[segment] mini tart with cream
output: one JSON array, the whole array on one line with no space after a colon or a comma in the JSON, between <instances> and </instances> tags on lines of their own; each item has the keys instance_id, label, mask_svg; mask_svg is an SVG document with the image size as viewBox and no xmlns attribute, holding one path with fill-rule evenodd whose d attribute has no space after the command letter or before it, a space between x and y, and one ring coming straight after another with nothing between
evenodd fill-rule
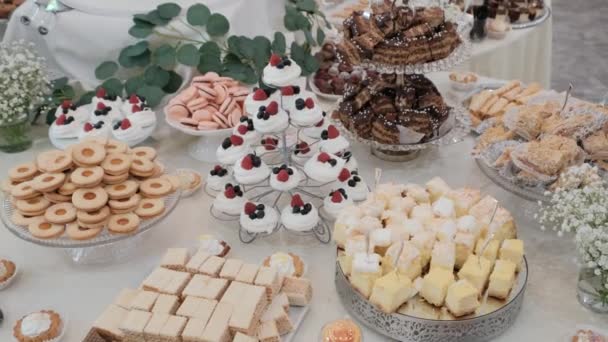
<instances>
[{"instance_id":1,"label":"mini tart with cream","mask_svg":"<svg viewBox=\"0 0 608 342\"><path fill-rule=\"evenodd\" d=\"M146 127L153 126L156 122L156 116L155 112L148 107L136 105L132 105L128 112L126 111L127 118L135 124L142 127Z\"/></svg>"},{"instance_id":2,"label":"mini tart with cream","mask_svg":"<svg viewBox=\"0 0 608 342\"><path fill-rule=\"evenodd\" d=\"M239 215L241 211L246 200L243 196L243 193L240 186L227 183L225 187L224 191L219 193L214 200L213 204L215 209L226 214L231 215Z\"/></svg>"},{"instance_id":3,"label":"mini tart with cream","mask_svg":"<svg viewBox=\"0 0 608 342\"><path fill-rule=\"evenodd\" d=\"M305 141L301 141L295 145L294 150L292 154L292 157L293 161L299 164L303 164L309 159L313 156L316 151Z\"/></svg>"},{"instance_id":4,"label":"mini tart with cream","mask_svg":"<svg viewBox=\"0 0 608 342\"><path fill-rule=\"evenodd\" d=\"M261 133L271 133L280 132L286 129L289 124L289 118L287 113L282 109L280 107L277 101L272 101L266 106L260 106L252 117L255 130Z\"/></svg>"},{"instance_id":5,"label":"mini tart with cream","mask_svg":"<svg viewBox=\"0 0 608 342\"><path fill-rule=\"evenodd\" d=\"M330 124L329 120L325 117L327 116L326 112L323 112L322 115L323 118L319 121L312 127L307 128L303 129L303 134L308 137L315 139L319 139L321 136L321 134Z\"/></svg>"},{"instance_id":6,"label":"mini tart with cream","mask_svg":"<svg viewBox=\"0 0 608 342\"><path fill-rule=\"evenodd\" d=\"M264 163L260 157L254 154L248 154L236 161L234 168L234 177L238 183L247 185L250 184L254 184L262 181L266 179L270 174L270 170L266 163Z\"/></svg>"},{"instance_id":7,"label":"mini tart with cream","mask_svg":"<svg viewBox=\"0 0 608 342\"><path fill-rule=\"evenodd\" d=\"M99 88L96 92L96 96L92 98L92 103L95 108L101 108L97 105L100 103L104 105L103 107L110 107L113 114L121 115L121 108L123 104L121 99L117 96L108 94L104 88Z\"/></svg>"},{"instance_id":8,"label":"mini tart with cream","mask_svg":"<svg viewBox=\"0 0 608 342\"><path fill-rule=\"evenodd\" d=\"M289 85L281 88L280 92L282 98L282 102L286 110L291 111L295 109L296 101L299 97L305 99L314 96L313 94L307 91L303 90L298 86L293 85Z\"/></svg>"},{"instance_id":9,"label":"mini tart with cream","mask_svg":"<svg viewBox=\"0 0 608 342\"><path fill-rule=\"evenodd\" d=\"M0 259L0 285L1 285L11 279L15 274L16 270L16 266L12 261L3 259Z\"/></svg>"},{"instance_id":10,"label":"mini tart with cream","mask_svg":"<svg viewBox=\"0 0 608 342\"><path fill-rule=\"evenodd\" d=\"M121 107L120 108L127 116L131 113L133 113L133 109L135 105L136 106L141 109L148 108L150 108L149 107L146 102L145 98L136 94L131 94L128 99L129 100L124 101Z\"/></svg>"},{"instance_id":11,"label":"mini tart with cream","mask_svg":"<svg viewBox=\"0 0 608 342\"><path fill-rule=\"evenodd\" d=\"M319 143L319 149L322 151L335 154L341 153L348 149L350 145L348 141L341 135L337 128L333 125L329 125L326 129L322 131L320 135L321 139Z\"/></svg>"},{"instance_id":12,"label":"mini tart with cream","mask_svg":"<svg viewBox=\"0 0 608 342\"><path fill-rule=\"evenodd\" d=\"M101 120L94 122L86 122L82 127L79 132L78 137L79 141L82 141L88 138L95 137L108 138L111 133L111 124L105 121Z\"/></svg>"},{"instance_id":13,"label":"mini tart with cream","mask_svg":"<svg viewBox=\"0 0 608 342\"><path fill-rule=\"evenodd\" d=\"M64 100L59 107L55 110L55 118L57 118L64 114L67 117L73 117L76 121L80 122L84 122L89 118L89 114L87 110L82 107L78 107L69 100Z\"/></svg>"},{"instance_id":14,"label":"mini tart with cream","mask_svg":"<svg viewBox=\"0 0 608 342\"><path fill-rule=\"evenodd\" d=\"M58 337L61 335L63 322L61 316L57 313L51 310L41 310L41 311L28 314L18 320L13 328L13 336L20 342L26 342L49 341Z\"/></svg>"},{"instance_id":15,"label":"mini tart with cream","mask_svg":"<svg viewBox=\"0 0 608 342\"><path fill-rule=\"evenodd\" d=\"M290 204L283 209L281 213L281 221L287 230L288 229L294 231L301 231L299 232L309 231L318 225L319 215L316 207L311 204L313 203L305 203L299 194L295 194L292 198Z\"/></svg>"},{"instance_id":16,"label":"mini tart with cream","mask_svg":"<svg viewBox=\"0 0 608 342\"><path fill-rule=\"evenodd\" d=\"M286 276L291 277L299 277L303 276L305 268L304 263L300 257L292 253L276 252L265 259L263 263L265 267L271 267L277 269L280 274L284 277Z\"/></svg>"},{"instance_id":17,"label":"mini tart with cream","mask_svg":"<svg viewBox=\"0 0 608 342\"><path fill-rule=\"evenodd\" d=\"M320 152L312 156L304 165L304 170L308 176L314 180L321 182L330 182L336 180L345 163L344 160L330 153Z\"/></svg>"},{"instance_id":18,"label":"mini tart with cream","mask_svg":"<svg viewBox=\"0 0 608 342\"><path fill-rule=\"evenodd\" d=\"M346 163L344 167L348 169L352 172L358 170L358 163L355 157L353 156L351 151L347 151L336 155L343 159L344 159Z\"/></svg>"},{"instance_id":19,"label":"mini tart with cream","mask_svg":"<svg viewBox=\"0 0 608 342\"><path fill-rule=\"evenodd\" d=\"M119 108L115 107L109 106L101 102L96 105L96 106L90 118L92 120L101 120L109 122L117 121L122 119L125 117L122 113Z\"/></svg>"}]
</instances>

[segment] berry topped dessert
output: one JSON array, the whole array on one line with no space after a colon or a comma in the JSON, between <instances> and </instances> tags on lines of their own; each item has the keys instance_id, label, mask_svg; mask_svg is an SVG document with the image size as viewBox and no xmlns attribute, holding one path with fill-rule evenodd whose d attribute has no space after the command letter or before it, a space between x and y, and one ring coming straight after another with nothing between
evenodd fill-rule
<instances>
[{"instance_id":1,"label":"berry topped dessert","mask_svg":"<svg viewBox=\"0 0 608 342\"><path fill-rule=\"evenodd\" d=\"M285 228L295 231L308 231L314 228L318 223L319 217L317 209L310 203L305 203L299 194L296 194L292 197L290 205L285 207L282 211L281 216L281 221Z\"/></svg>"},{"instance_id":2,"label":"berry topped dessert","mask_svg":"<svg viewBox=\"0 0 608 342\"><path fill-rule=\"evenodd\" d=\"M307 127L316 125L319 121L323 119L323 112L319 105L315 103L312 97L305 98L299 97L295 99L293 107L290 108L289 114L291 121L294 125Z\"/></svg>"},{"instance_id":3,"label":"berry topped dessert","mask_svg":"<svg viewBox=\"0 0 608 342\"><path fill-rule=\"evenodd\" d=\"M244 142L244 139L240 136L236 135L232 135L224 139L221 145L217 148L216 152L216 156L219 162L223 164L231 164L235 163L239 159L251 151L250 146Z\"/></svg>"},{"instance_id":4,"label":"berry topped dessert","mask_svg":"<svg viewBox=\"0 0 608 342\"><path fill-rule=\"evenodd\" d=\"M127 115L133 111L134 106L136 106L142 110L149 107L146 102L145 98L136 94L131 94L133 95L130 95L127 101L124 101L120 109Z\"/></svg>"},{"instance_id":5,"label":"berry topped dessert","mask_svg":"<svg viewBox=\"0 0 608 342\"><path fill-rule=\"evenodd\" d=\"M140 98L133 94L128 102L123 105L123 111L128 119L142 127L148 127L156 124L156 116L155 112L150 109ZM138 104L133 104L129 101L140 101ZM124 107L128 107L125 111Z\"/></svg>"},{"instance_id":6,"label":"berry topped dessert","mask_svg":"<svg viewBox=\"0 0 608 342\"><path fill-rule=\"evenodd\" d=\"M276 151L279 145L279 140L276 138L272 136L264 136L260 141L260 153L263 153L269 151Z\"/></svg>"},{"instance_id":7,"label":"berry topped dessert","mask_svg":"<svg viewBox=\"0 0 608 342\"><path fill-rule=\"evenodd\" d=\"M55 110L55 118L59 118L62 114L68 117L73 117L75 121L82 122L86 121L89 117L89 112L83 108L85 107L78 107L73 103L69 100L64 100L59 107Z\"/></svg>"},{"instance_id":8,"label":"berry topped dessert","mask_svg":"<svg viewBox=\"0 0 608 342\"><path fill-rule=\"evenodd\" d=\"M301 69L299 65L286 56L281 56L277 54L272 54L268 64L263 71L263 83L280 87L289 85L301 75Z\"/></svg>"},{"instance_id":9,"label":"berry topped dessert","mask_svg":"<svg viewBox=\"0 0 608 342\"><path fill-rule=\"evenodd\" d=\"M261 203L250 202L246 202L240 216L240 224L242 228L251 233L271 233L276 228L278 220L278 214L276 210Z\"/></svg>"},{"instance_id":10,"label":"berry topped dessert","mask_svg":"<svg viewBox=\"0 0 608 342\"><path fill-rule=\"evenodd\" d=\"M99 88L96 93L96 96L92 98L92 103L95 108L98 108L98 103L103 103L105 107L111 107L114 111L120 115L121 111L122 104L122 100L117 96L108 94L104 88Z\"/></svg>"},{"instance_id":11,"label":"berry topped dessert","mask_svg":"<svg viewBox=\"0 0 608 342\"><path fill-rule=\"evenodd\" d=\"M146 135L143 130L142 127L136 124L129 119L125 118L124 120L118 121L114 123L112 133L115 138L119 140L128 142L137 140L145 138Z\"/></svg>"},{"instance_id":12,"label":"berry topped dessert","mask_svg":"<svg viewBox=\"0 0 608 342\"><path fill-rule=\"evenodd\" d=\"M246 144L251 144L255 142L259 139L260 135L255 131L254 127L253 120L244 116L240 118L240 123L234 127L233 131L233 135L239 136L243 138Z\"/></svg>"},{"instance_id":13,"label":"berry topped dessert","mask_svg":"<svg viewBox=\"0 0 608 342\"><path fill-rule=\"evenodd\" d=\"M319 149L322 151L336 154L343 152L350 146L349 142L342 136L337 128L333 125L329 125L326 130L323 130L321 134L321 139L319 143Z\"/></svg>"},{"instance_id":14,"label":"berry topped dessert","mask_svg":"<svg viewBox=\"0 0 608 342\"><path fill-rule=\"evenodd\" d=\"M330 182L336 180L345 163L344 160L330 153L322 152L318 152L304 164L304 170L308 176L314 180L321 182Z\"/></svg>"},{"instance_id":15,"label":"berry topped dessert","mask_svg":"<svg viewBox=\"0 0 608 342\"><path fill-rule=\"evenodd\" d=\"M361 201L366 199L369 191L366 183L362 180L357 171L351 171L345 167L343 168L338 177L339 187L346 189L347 194L351 196L353 201Z\"/></svg>"},{"instance_id":16,"label":"berry topped dessert","mask_svg":"<svg viewBox=\"0 0 608 342\"><path fill-rule=\"evenodd\" d=\"M323 204L323 209L330 218L335 219L342 210L346 207L353 204L353 201L347 193L343 188L339 188L339 189L331 191L328 196L324 199Z\"/></svg>"},{"instance_id":17,"label":"berry topped dessert","mask_svg":"<svg viewBox=\"0 0 608 342\"><path fill-rule=\"evenodd\" d=\"M302 90L300 86L292 85L281 87L280 92L281 98L285 109L291 113L292 110L295 109L295 103L296 99L301 98L305 99L309 97L313 97L315 95L305 90Z\"/></svg>"},{"instance_id":18,"label":"berry topped dessert","mask_svg":"<svg viewBox=\"0 0 608 342\"><path fill-rule=\"evenodd\" d=\"M86 122L80 131L77 138L81 141L87 138L92 137L104 137L106 138L110 136L111 130L111 124L101 120L102 121L90 122Z\"/></svg>"},{"instance_id":19,"label":"berry topped dessert","mask_svg":"<svg viewBox=\"0 0 608 342\"><path fill-rule=\"evenodd\" d=\"M270 175L270 170L268 166L264 163L260 157L255 154L250 153L237 160L234 166L234 176L237 182L247 185L252 184L258 183L266 179Z\"/></svg>"},{"instance_id":20,"label":"berry topped dessert","mask_svg":"<svg viewBox=\"0 0 608 342\"><path fill-rule=\"evenodd\" d=\"M117 120L121 120L124 117L119 108L115 107L109 106L102 102L98 102L95 106L92 117L96 120L103 120L108 122L112 122Z\"/></svg>"},{"instance_id":21,"label":"berry topped dessert","mask_svg":"<svg viewBox=\"0 0 608 342\"><path fill-rule=\"evenodd\" d=\"M255 115L258 111L261 106L267 106L270 102L280 100L277 94L276 89L264 88L255 88L254 91L247 96L244 103L245 112L251 115Z\"/></svg>"},{"instance_id":22,"label":"berry topped dessert","mask_svg":"<svg viewBox=\"0 0 608 342\"><path fill-rule=\"evenodd\" d=\"M301 141L295 145L294 150L292 156L293 161L299 164L302 164L312 157L312 155L316 152L317 148L316 144L311 147L307 142Z\"/></svg>"},{"instance_id":23,"label":"berry topped dessert","mask_svg":"<svg viewBox=\"0 0 608 342\"><path fill-rule=\"evenodd\" d=\"M51 126L49 134L55 138L63 139L66 138L77 138L82 127L81 123L76 120L74 116L67 114L60 114Z\"/></svg>"},{"instance_id":24,"label":"berry topped dessert","mask_svg":"<svg viewBox=\"0 0 608 342\"><path fill-rule=\"evenodd\" d=\"M338 155L338 156L346 161L345 168L352 172L358 169L358 163L356 159L352 154L352 152L348 151L345 152L336 154Z\"/></svg>"},{"instance_id":25,"label":"berry topped dessert","mask_svg":"<svg viewBox=\"0 0 608 342\"><path fill-rule=\"evenodd\" d=\"M282 109L280 107L277 101L272 101L266 106L260 106L257 111L255 115L253 115L253 120L254 126L257 131L261 133L270 133L283 131L287 128L289 119L287 113Z\"/></svg>"},{"instance_id":26,"label":"berry topped dessert","mask_svg":"<svg viewBox=\"0 0 608 342\"><path fill-rule=\"evenodd\" d=\"M215 191L219 191L223 190L225 185L233 181L233 179L228 170L220 165L215 165L211 170L207 179L207 185L210 189Z\"/></svg>"},{"instance_id":27,"label":"berry topped dessert","mask_svg":"<svg viewBox=\"0 0 608 342\"><path fill-rule=\"evenodd\" d=\"M327 116L326 112L322 112L322 117L313 127L309 127L302 130L303 134L308 137L316 139L319 139L322 132L324 130L329 126L330 122L326 117Z\"/></svg>"},{"instance_id":28,"label":"berry topped dessert","mask_svg":"<svg viewBox=\"0 0 608 342\"><path fill-rule=\"evenodd\" d=\"M239 215L241 211L246 200L243 196L243 193L239 185L234 185L231 183L227 183L224 188L223 192L218 193L213 203L214 209L229 215Z\"/></svg>"},{"instance_id":29,"label":"berry topped dessert","mask_svg":"<svg viewBox=\"0 0 608 342\"><path fill-rule=\"evenodd\" d=\"M288 167L285 163L279 167L273 167L270 179L270 186L274 189L281 191L287 191L293 189L297 187L301 180L301 175L297 169L292 167Z\"/></svg>"}]
</instances>

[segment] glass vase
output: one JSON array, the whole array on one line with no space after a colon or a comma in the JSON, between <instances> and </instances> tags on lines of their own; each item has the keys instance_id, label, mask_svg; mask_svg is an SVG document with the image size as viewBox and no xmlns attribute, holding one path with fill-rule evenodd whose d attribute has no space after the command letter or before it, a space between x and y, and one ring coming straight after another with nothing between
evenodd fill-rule
<instances>
[{"instance_id":1,"label":"glass vase","mask_svg":"<svg viewBox=\"0 0 608 342\"><path fill-rule=\"evenodd\" d=\"M8 153L14 153L24 151L28 149L32 146L32 139L30 134L31 128L28 116L26 116L21 120L9 123L0 123L0 151Z\"/></svg>"},{"instance_id":2,"label":"glass vase","mask_svg":"<svg viewBox=\"0 0 608 342\"><path fill-rule=\"evenodd\" d=\"M582 268L579 272L579 276L577 290L577 296L580 303L588 309L597 313L608 313L608 290L605 286L608 280L608 273L605 273L598 275L594 273L594 269L590 268Z\"/></svg>"}]
</instances>

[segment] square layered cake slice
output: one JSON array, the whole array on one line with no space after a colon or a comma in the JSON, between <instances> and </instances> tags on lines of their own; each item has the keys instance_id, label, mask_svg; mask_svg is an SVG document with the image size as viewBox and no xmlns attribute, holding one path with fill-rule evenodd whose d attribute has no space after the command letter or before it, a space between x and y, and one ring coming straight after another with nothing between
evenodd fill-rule
<instances>
[{"instance_id":1,"label":"square layered cake slice","mask_svg":"<svg viewBox=\"0 0 608 342\"><path fill-rule=\"evenodd\" d=\"M186 271L186 265L189 259L189 253L187 248L168 248L165 254L161 260L160 266L175 270L182 271Z\"/></svg>"},{"instance_id":2,"label":"square layered cake slice","mask_svg":"<svg viewBox=\"0 0 608 342\"><path fill-rule=\"evenodd\" d=\"M475 312L480 305L477 288L465 279L462 279L455 282L448 288L445 304L449 311L456 317L460 317Z\"/></svg>"},{"instance_id":3,"label":"square layered cake slice","mask_svg":"<svg viewBox=\"0 0 608 342\"><path fill-rule=\"evenodd\" d=\"M160 294L157 299L151 311L154 313L162 313L174 315L179 305L179 298L174 295Z\"/></svg>"},{"instance_id":4,"label":"square layered cake slice","mask_svg":"<svg viewBox=\"0 0 608 342\"><path fill-rule=\"evenodd\" d=\"M442 268L435 268L430 270L428 274L424 276L422 287L420 294L427 302L438 307L443 305L447 292L449 286L455 281L453 272Z\"/></svg>"},{"instance_id":5,"label":"square layered cake slice","mask_svg":"<svg viewBox=\"0 0 608 342\"><path fill-rule=\"evenodd\" d=\"M285 277L283 284L282 292L288 297L289 304L293 306L305 306L309 304L312 297L312 287L310 279L299 277Z\"/></svg>"},{"instance_id":6,"label":"square layered cake slice","mask_svg":"<svg viewBox=\"0 0 608 342\"><path fill-rule=\"evenodd\" d=\"M218 277L221 270L226 260L226 259L216 256L211 256L201 265L198 272L212 277Z\"/></svg>"},{"instance_id":7,"label":"square layered cake slice","mask_svg":"<svg viewBox=\"0 0 608 342\"><path fill-rule=\"evenodd\" d=\"M255 286L256 285L265 287L268 299L270 302L274 296L279 292L282 286L283 280L276 268L266 267L262 266L259 270L254 281Z\"/></svg>"},{"instance_id":8,"label":"square layered cake slice","mask_svg":"<svg viewBox=\"0 0 608 342\"><path fill-rule=\"evenodd\" d=\"M252 264L246 263L244 264L243 264L237 275L238 276L234 279L237 281L249 284L253 284L254 281L260 267L256 264Z\"/></svg>"},{"instance_id":9,"label":"square layered cake slice","mask_svg":"<svg viewBox=\"0 0 608 342\"><path fill-rule=\"evenodd\" d=\"M222 278L230 280L235 280L243 264L244 264L243 261L236 259L227 259L223 266L221 271L219 275Z\"/></svg>"},{"instance_id":10,"label":"square layered cake slice","mask_svg":"<svg viewBox=\"0 0 608 342\"><path fill-rule=\"evenodd\" d=\"M510 292L515 282L516 272L516 266L513 262L506 260L497 260L495 264L494 269L490 277L488 288L488 295L495 298L504 299L508 298Z\"/></svg>"}]
</instances>

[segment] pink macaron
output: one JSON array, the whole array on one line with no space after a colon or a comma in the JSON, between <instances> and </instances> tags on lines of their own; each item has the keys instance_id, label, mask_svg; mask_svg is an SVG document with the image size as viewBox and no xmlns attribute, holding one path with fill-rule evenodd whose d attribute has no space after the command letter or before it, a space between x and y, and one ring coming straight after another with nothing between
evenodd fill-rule
<instances>
[{"instance_id":1,"label":"pink macaron","mask_svg":"<svg viewBox=\"0 0 608 342\"><path fill-rule=\"evenodd\" d=\"M199 121L199 122L204 121L212 121L212 113L208 110L205 108L197 110L192 114L192 118Z\"/></svg>"}]
</instances>

